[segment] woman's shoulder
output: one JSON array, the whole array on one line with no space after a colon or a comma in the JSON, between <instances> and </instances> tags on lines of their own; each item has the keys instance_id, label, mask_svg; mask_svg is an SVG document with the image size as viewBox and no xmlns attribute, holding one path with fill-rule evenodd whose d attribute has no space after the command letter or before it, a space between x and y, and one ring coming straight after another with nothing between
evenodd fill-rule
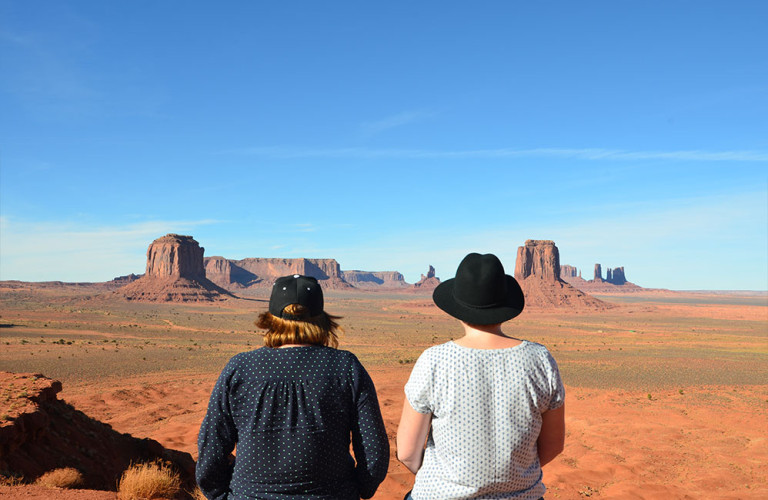
<instances>
[{"instance_id":1,"label":"woman's shoulder","mask_svg":"<svg viewBox=\"0 0 768 500\"><path fill-rule=\"evenodd\" d=\"M551 356L549 349L543 344L531 341L524 341L525 347L529 352L537 353L538 355L545 356Z\"/></svg>"},{"instance_id":2,"label":"woman's shoulder","mask_svg":"<svg viewBox=\"0 0 768 500\"><path fill-rule=\"evenodd\" d=\"M422 352L417 360L417 364L433 363L448 357L460 354L452 340L445 343L436 345L429 347Z\"/></svg>"}]
</instances>

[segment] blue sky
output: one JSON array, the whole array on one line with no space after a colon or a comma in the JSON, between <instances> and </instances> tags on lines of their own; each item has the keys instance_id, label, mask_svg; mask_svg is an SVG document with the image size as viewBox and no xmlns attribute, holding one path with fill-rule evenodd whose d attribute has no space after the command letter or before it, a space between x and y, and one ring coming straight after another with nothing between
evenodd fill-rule
<instances>
[{"instance_id":1,"label":"blue sky","mask_svg":"<svg viewBox=\"0 0 768 500\"><path fill-rule=\"evenodd\" d=\"M193 235L208 256L336 258L343 269L398 270L412 283L433 264L442 279L452 277L461 258L470 251L497 253L511 274L517 248L528 239L552 239L559 247L562 263L578 266L589 279L596 262L606 268L624 266L628 279L643 286L677 289L768 289L768 34L768 3L760 1L588 2L350 2L54 1L26 2L0 1L0 279L98 281L144 270L146 248L152 240L170 232Z\"/></svg>"}]
</instances>

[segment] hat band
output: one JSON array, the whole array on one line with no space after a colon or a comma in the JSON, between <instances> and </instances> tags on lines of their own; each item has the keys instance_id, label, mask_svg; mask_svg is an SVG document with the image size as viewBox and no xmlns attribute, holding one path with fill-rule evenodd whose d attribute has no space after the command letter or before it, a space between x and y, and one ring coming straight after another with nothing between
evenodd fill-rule
<instances>
[{"instance_id":1,"label":"hat band","mask_svg":"<svg viewBox=\"0 0 768 500\"><path fill-rule=\"evenodd\" d=\"M496 302L491 304L481 305L477 305L466 302L459 298L454 294L452 295L455 301L459 304L465 307L476 309L487 309L497 307L503 304Z\"/></svg>"}]
</instances>

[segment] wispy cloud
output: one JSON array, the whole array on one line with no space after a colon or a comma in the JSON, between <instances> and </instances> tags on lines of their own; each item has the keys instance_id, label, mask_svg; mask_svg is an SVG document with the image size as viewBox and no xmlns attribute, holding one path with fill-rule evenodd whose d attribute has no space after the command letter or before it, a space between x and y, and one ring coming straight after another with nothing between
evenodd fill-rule
<instances>
[{"instance_id":1,"label":"wispy cloud","mask_svg":"<svg viewBox=\"0 0 768 500\"><path fill-rule=\"evenodd\" d=\"M303 232L315 232L317 229L313 224L309 223L301 223L297 224L294 224L293 227L294 227L296 231Z\"/></svg>"},{"instance_id":2,"label":"wispy cloud","mask_svg":"<svg viewBox=\"0 0 768 500\"><path fill-rule=\"evenodd\" d=\"M363 122L360 127L365 136L369 136L378 134L387 130L399 127L432 116L432 113L424 111L406 111L377 120L373 121Z\"/></svg>"},{"instance_id":3,"label":"wispy cloud","mask_svg":"<svg viewBox=\"0 0 768 500\"><path fill-rule=\"evenodd\" d=\"M253 147L228 150L223 153L251 155L277 159L317 158L364 159L388 158L427 159L494 159L517 158L555 158L601 161L667 160L717 162L768 162L768 152L743 150L721 151L688 150L668 151L635 151L594 148L544 148L522 149L506 148L470 150L446 150L390 149L344 148L318 149L283 147Z\"/></svg>"},{"instance_id":4,"label":"wispy cloud","mask_svg":"<svg viewBox=\"0 0 768 500\"><path fill-rule=\"evenodd\" d=\"M561 263L577 266L587 279L591 279L594 263L601 263L603 268L625 266L628 278L642 286L678 289L727 289L742 288L765 290L768 267L765 256L768 251L767 222L768 193L758 190L753 192L672 200L660 206L630 205L631 211L606 208L575 223L553 220L547 223L498 225L492 228L452 230L426 228L389 233L361 243L352 248L340 246L325 252L337 258L343 269L398 270L412 283L432 264L441 280L452 277L457 265L466 253L473 251L498 254L510 274L514 269L517 248L528 239L553 239L560 250ZM723 255L744 265L722 266ZM379 267L371 268L374 261Z\"/></svg>"},{"instance_id":5,"label":"wispy cloud","mask_svg":"<svg viewBox=\"0 0 768 500\"><path fill-rule=\"evenodd\" d=\"M29 281L51 280L74 281L104 281L112 278L118 273L143 272L146 249L151 241L170 232L187 233L201 226L213 224L218 221L208 219L188 221L149 221L121 226L88 226L71 223L31 223L0 216L0 279L21 279Z\"/></svg>"}]
</instances>

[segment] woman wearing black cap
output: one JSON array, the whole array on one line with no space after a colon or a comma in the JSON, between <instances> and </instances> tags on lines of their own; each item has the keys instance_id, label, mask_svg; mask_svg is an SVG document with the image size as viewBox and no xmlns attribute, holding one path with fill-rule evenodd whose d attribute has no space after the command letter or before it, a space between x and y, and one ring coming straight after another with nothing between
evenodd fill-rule
<instances>
[{"instance_id":1,"label":"woman wearing black cap","mask_svg":"<svg viewBox=\"0 0 768 500\"><path fill-rule=\"evenodd\" d=\"M389 445L374 386L367 372L352 353L337 349L338 318L325 313L322 291L315 278L297 275L279 278L273 287L268 312L262 313L255 324L265 330L265 347L235 355L223 370L213 390L207 412L198 437L197 483L208 499L349 499L370 498L386 475L389 459ZM231 454L236 445L237 457L233 460ZM354 457L350 453L350 435Z\"/></svg>"},{"instance_id":2,"label":"woman wearing black cap","mask_svg":"<svg viewBox=\"0 0 768 500\"><path fill-rule=\"evenodd\" d=\"M406 398L397 435L397 456L416 476L413 491L405 498L420 499L512 498L537 500L544 495L541 466L549 462L562 451L564 442L564 390L556 362L543 345L507 336L501 329L501 324L521 313L524 307L524 296L516 280L505 273L502 264L495 255L471 253L463 259L454 278L441 283L433 292L433 300L440 309L461 321L465 334L463 338L427 349L418 360L405 387Z\"/></svg>"}]
</instances>

